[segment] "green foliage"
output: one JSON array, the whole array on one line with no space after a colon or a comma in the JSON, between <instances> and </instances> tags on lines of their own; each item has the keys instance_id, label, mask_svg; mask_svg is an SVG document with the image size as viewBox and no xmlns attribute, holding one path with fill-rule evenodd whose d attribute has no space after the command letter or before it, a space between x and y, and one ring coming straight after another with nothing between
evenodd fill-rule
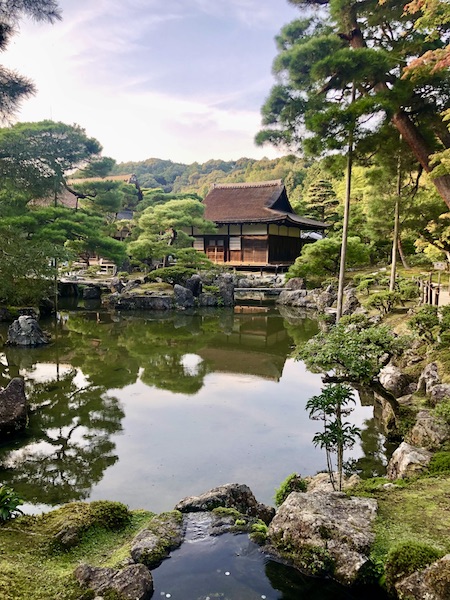
<instances>
[{"instance_id":1,"label":"green foliage","mask_svg":"<svg viewBox=\"0 0 450 600\"><path fill-rule=\"evenodd\" d=\"M341 238L325 238L312 244L307 244L303 247L301 255L296 260L294 264L288 269L287 279L295 277L307 277L308 275L319 276L336 276L339 272L341 245ZM368 263L369 257L369 251L367 246L361 242L360 238L351 236L348 240L347 253L347 265L350 267L360 266Z\"/></svg>"},{"instance_id":2,"label":"green foliage","mask_svg":"<svg viewBox=\"0 0 450 600\"><path fill-rule=\"evenodd\" d=\"M297 349L295 357L304 361L308 369L313 372L324 373L332 372L336 375L352 382L369 383L378 373L382 366L381 358L397 356L403 351L407 344L407 338L396 336L387 325L373 325L364 317L344 317L327 332L320 332Z\"/></svg>"},{"instance_id":3,"label":"green foliage","mask_svg":"<svg viewBox=\"0 0 450 600\"><path fill-rule=\"evenodd\" d=\"M0 303L19 305L36 304L44 297L52 293L51 289L56 272L51 260L56 258L63 259L66 255L61 248L47 240L30 239L16 227L0 226L0 236L2 240L0 247L0 271L2 275L0 279Z\"/></svg>"},{"instance_id":4,"label":"green foliage","mask_svg":"<svg viewBox=\"0 0 450 600\"><path fill-rule=\"evenodd\" d=\"M329 384L323 388L321 394L310 398L305 406L309 413L309 417L314 420L321 420L323 424L323 431L316 433L313 438L313 444L325 449L327 458L327 468L330 480L334 490L342 491L342 483L344 463L343 458L344 450L352 448L361 434L360 429L342 420L352 412L351 403L355 404L353 392L348 386L341 384ZM336 453L337 461L338 482L335 481L332 455Z\"/></svg>"},{"instance_id":5,"label":"green foliage","mask_svg":"<svg viewBox=\"0 0 450 600\"><path fill-rule=\"evenodd\" d=\"M267 538L267 534L268 528L266 524L261 521L256 522L251 525L250 532L249 536L252 541L260 545L264 544Z\"/></svg>"},{"instance_id":6,"label":"green foliage","mask_svg":"<svg viewBox=\"0 0 450 600\"><path fill-rule=\"evenodd\" d=\"M262 109L264 130L258 134L256 141L261 144L267 142L299 148L315 156L331 150L342 150L347 147L349 128L355 129L354 144L359 155L381 153L392 162L392 141L398 142L398 134L390 124L392 115L399 111L411 134L408 140L411 151L417 156L426 149L437 148L433 132L439 130L442 135L446 134L441 111L447 107L449 95L447 78L429 68L426 73L417 74L413 77L402 77L404 67L421 52L439 50L449 42L449 26L435 26L426 34L413 27L421 14L406 14L401 3L380 3L373 0L366 3L349 3L333 0L327 3L328 10L322 11L323 1L292 0L308 18L299 19L285 26L277 38L278 54L274 62L273 70L278 80ZM378 121L368 128L367 123L374 114ZM417 118L408 122L413 111ZM428 148L420 140L428 141ZM429 101L430 93L434 99Z\"/></svg>"},{"instance_id":7,"label":"green foliage","mask_svg":"<svg viewBox=\"0 0 450 600\"><path fill-rule=\"evenodd\" d=\"M194 274L195 270L193 269L175 266L171 267L166 267L154 270L149 273L145 278L149 281L156 281L160 280L166 283L174 284L184 285L189 278Z\"/></svg>"},{"instance_id":8,"label":"green foliage","mask_svg":"<svg viewBox=\"0 0 450 600\"><path fill-rule=\"evenodd\" d=\"M100 526L114 531L122 529L130 524L131 520L131 513L125 505L119 502L113 501L103 501L94 501L90 503L90 510L95 523Z\"/></svg>"},{"instance_id":9,"label":"green foliage","mask_svg":"<svg viewBox=\"0 0 450 600\"><path fill-rule=\"evenodd\" d=\"M22 512L18 507L24 503L21 497L12 489L6 486L2 485L0 488L0 521L6 521L11 519L19 514L22 514Z\"/></svg>"},{"instance_id":10,"label":"green foliage","mask_svg":"<svg viewBox=\"0 0 450 600\"><path fill-rule=\"evenodd\" d=\"M284 480L276 490L275 497L275 504L278 508L283 503L291 492L306 492L307 488L307 483L300 475L296 473L292 473Z\"/></svg>"},{"instance_id":11,"label":"green foliage","mask_svg":"<svg viewBox=\"0 0 450 600\"><path fill-rule=\"evenodd\" d=\"M381 315L386 315L393 310L393 309L397 304L401 303L401 294L396 291L387 291L387 290L372 294L366 302L365 305L368 308L374 308L380 311Z\"/></svg>"},{"instance_id":12,"label":"green foliage","mask_svg":"<svg viewBox=\"0 0 450 600\"><path fill-rule=\"evenodd\" d=\"M428 343L432 344L436 343L441 330L438 312L438 308L431 305L427 305L420 308L408 322L408 326L411 330L422 338Z\"/></svg>"},{"instance_id":13,"label":"green foliage","mask_svg":"<svg viewBox=\"0 0 450 600\"><path fill-rule=\"evenodd\" d=\"M425 567L439 559L443 556L443 552L427 544L410 540L412 541L402 542L391 549L388 554L385 566L386 580L387 589L393 591L395 583L397 580Z\"/></svg>"},{"instance_id":14,"label":"green foliage","mask_svg":"<svg viewBox=\"0 0 450 600\"><path fill-rule=\"evenodd\" d=\"M441 473L450 473L450 451L439 451L434 453L429 464L429 469L430 473L436 474ZM450 403L448 406L448 415L450 418Z\"/></svg>"},{"instance_id":15,"label":"green foliage","mask_svg":"<svg viewBox=\"0 0 450 600\"><path fill-rule=\"evenodd\" d=\"M67 125L63 123L48 120L35 123L20 123L8 128L0 129L0 173L2 177L2 183L11 182L16 189L23 190L30 194L30 198L37 198L55 194L62 191L65 185L65 173L70 170L98 156L102 147L96 139L87 137L84 129L76 125Z\"/></svg>"},{"instance_id":16,"label":"green foliage","mask_svg":"<svg viewBox=\"0 0 450 600\"><path fill-rule=\"evenodd\" d=\"M140 233L137 239L131 242L128 247L131 254L134 258L147 261L151 260L155 262L162 261L165 267L169 256L175 259L179 259L187 263L199 260L206 265L207 258L203 255L196 258L191 247L193 239L185 231L195 227L205 233L215 231L215 225L203 218L204 208L203 204L194 198L173 199L165 203L147 207L139 219L139 227Z\"/></svg>"}]
</instances>

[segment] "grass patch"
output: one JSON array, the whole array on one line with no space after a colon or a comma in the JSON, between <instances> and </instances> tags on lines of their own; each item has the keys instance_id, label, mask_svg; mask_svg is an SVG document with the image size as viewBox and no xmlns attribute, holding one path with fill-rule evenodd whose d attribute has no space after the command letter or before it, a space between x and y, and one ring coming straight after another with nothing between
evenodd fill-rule
<instances>
[{"instance_id":1,"label":"grass patch","mask_svg":"<svg viewBox=\"0 0 450 600\"><path fill-rule=\"evenodd\" d=\"M70 549L58 549L53 546L55 533L72 515L73 520L78 522L86 516L83 503L73 503L67 507L39 516L23 516L0 526L0 599L5 600L81 600L85 596L72 574L75 569L82 561L95 566L118 567L129 555L129 549L134 536L149 523L154 515L146 511L136 511L130 512L124 522L120 519L120 528L112 528L95 520L84 532L78 544Z\"/></svg>"}]
</instances>

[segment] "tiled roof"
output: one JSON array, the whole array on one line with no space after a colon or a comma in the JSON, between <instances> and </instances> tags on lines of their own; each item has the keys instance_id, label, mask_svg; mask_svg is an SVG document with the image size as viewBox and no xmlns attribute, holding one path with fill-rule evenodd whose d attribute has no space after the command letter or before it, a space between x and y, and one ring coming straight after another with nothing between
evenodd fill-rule
<instances>
[{"instance_id":1,"label":"tiled roof","mask_svg":"<svg viewBox=\"0 0 450 600\"><path fill-rule=\"evenodd\" d=\"M289 202L283 180L274 180L265 182L226 184L215 184L203 201L205 208L205 218L218 223L229 223L288 222L309 229L323 229L327 227L325 223L301 217L294 212Z\"/></svg>"}]
</instances>

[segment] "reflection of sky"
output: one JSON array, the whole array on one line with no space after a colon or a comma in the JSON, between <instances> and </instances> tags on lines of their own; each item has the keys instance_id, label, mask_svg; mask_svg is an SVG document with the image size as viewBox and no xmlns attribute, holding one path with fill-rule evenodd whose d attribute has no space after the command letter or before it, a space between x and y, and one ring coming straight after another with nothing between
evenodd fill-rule
<instances>
[{"instance_id":1,"label":"reflection of sky","mask_svg":"<svg viewBox=\"0 0 450 600\"><path fill-rule=\"evenodd\" d=\"M320 393L321 377L306 371L302 363L287 360L280 382L269 381L250 376L215 373L206 376L202 389L195 395L176 394L147 386L140 381L123 389L109 391L121 401L126 415L122 422L123 432L113 437L119 459L115 465L106 470L102 481L93 489L91 499L108 499L121 500L133 508L146 508L158 512L171 509L182 497L201 493L215 486L230 482L247 483L259 501L273 504L274 490L285 477L294 471L309 476L325 468L325 454L311 444L311 439L320 426L317 422L309 420L304 407L310 396ZM360 426L372 415L372 408L357 406L351 420ZM195 368L195 355L189 355L185 364Z\"/></svg>"}]
</instances>

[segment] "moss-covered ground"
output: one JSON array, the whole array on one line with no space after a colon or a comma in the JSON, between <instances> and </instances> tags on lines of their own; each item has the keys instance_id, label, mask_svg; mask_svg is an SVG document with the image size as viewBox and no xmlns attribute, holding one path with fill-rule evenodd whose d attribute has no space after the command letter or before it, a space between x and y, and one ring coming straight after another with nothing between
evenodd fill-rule
<instances>
[{"instance_id":1,"label":"moss-covered ground","mask_svg":"<svg viewBox=\"0 0 450 600\"><path fill-rule=\"evenodd\" d=\"M371 557L379 564L384 564L388 553L392 548L402 542L423 542L446 553L450 552L450 474L440 476L425 476L413 480L396 482L395 486L389 485L385 487L387 480L377 479L364 481L358 488L351 490L350 494L374 497L378 503L378 514L375 528L376 538Z\"/></svg>"},{"instance_id":2,"label":"moss-covered ground","mask_svg":"<svg viewBox=\"0 0 450 600\"><path fill-rule=\"evenodd\" d=\"M88 505L82 504L83 509L79 510L80 504L72 504L41 516L23 516L0 524L0 600L88 600L92 596L80 588L73 576L74 569L83 562L91 565L112 567L119 566L129 555L130 544L136 533L147 525L153 517L152 513L141 511L131 512L129 521L125 526L118 529L105 526L100 522L93 522L84 509ZM79 542L67 549L55 543L56 534L70 522L80 531Z\"/></svg>"}]
</instances>

